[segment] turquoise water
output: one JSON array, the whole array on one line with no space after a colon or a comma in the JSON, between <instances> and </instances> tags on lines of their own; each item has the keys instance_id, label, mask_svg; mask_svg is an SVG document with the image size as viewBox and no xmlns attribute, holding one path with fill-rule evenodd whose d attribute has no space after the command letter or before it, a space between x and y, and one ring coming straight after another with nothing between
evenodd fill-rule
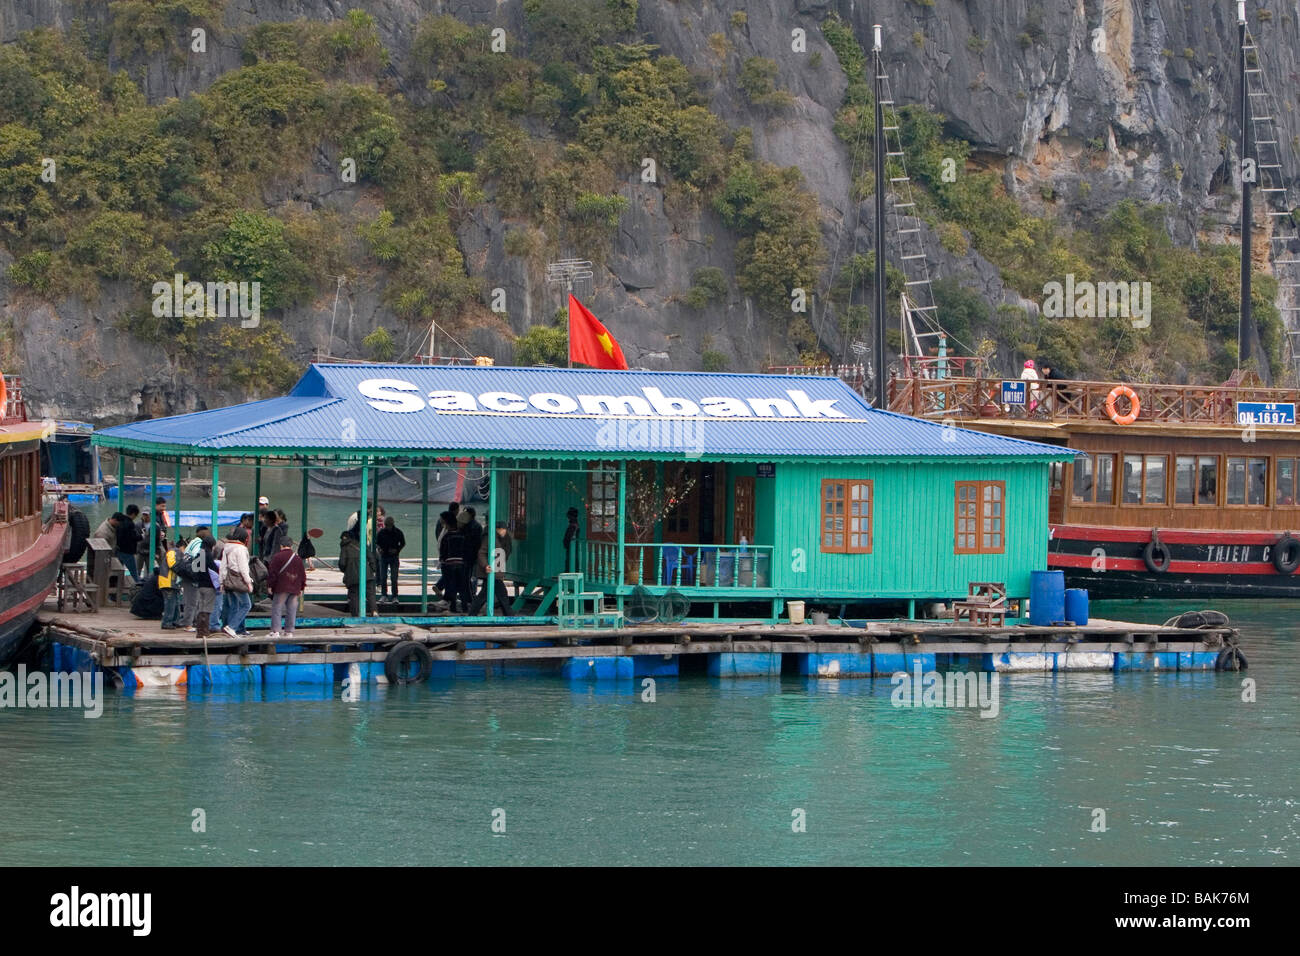
<instances>
[{"instance_id":1,"label":"turquoise water","mask_svg":"<svg viewBox=\"0 0 1300 956\"><path fill-rule=\"evenodd\" d=\"M343 702L338 688L263 699L263 690L231 694L110 692L102 719L88 720L71 711L0 710L0 864L1129 864L1293 864L1300 859L1300 755L1300 672L1293 602L1221 603L1240 627L1251 667L1247 673L1026 675L1000 678L1000 716L981 720L977 710L894 709L889 681L660 679L655 703L643 702L640 684L571 686L557 677L501 678L368 689L359 702ZM1158 622L1190 605L1147 603L1095 605L1096 615ZM1257 703L1241 702L1245 676L1257 682ZM1105 809L1107 832L1091 832L1095 807ZM206 813L206 833L191 830L196 807ZM792 831L795 809L805 811L806 832ZM494 810L504 810L505 833L493 832Z\"/></svg>"}]
</instances>

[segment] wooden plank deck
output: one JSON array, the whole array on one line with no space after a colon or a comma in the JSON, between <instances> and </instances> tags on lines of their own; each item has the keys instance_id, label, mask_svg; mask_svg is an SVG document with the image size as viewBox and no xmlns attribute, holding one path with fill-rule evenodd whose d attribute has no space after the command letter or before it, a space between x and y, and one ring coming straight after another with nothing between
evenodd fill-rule
<instances>
[{"instance_id":1,"label":"wooden plank deck","mask_svg":"<svg viewBox=\"0 0 1300 956\"><path fill-rule=\"evenodd\" d=\"M962 654L977 653L1148 652L1216 650L1238 636L1232 627L1196 630L1096 619L1082 627L982 626L941 621L871 621L865 627L725 621L643 625L608 631L562 629L526 618L510 625L453 618L445 625L414 625L380 617L350 626L304 630L278 648L261 628L235 638L220 632L203 640L184 630L162 631L158 622L133 618L126 609L109 608L97 613L58 613L49 604L37 618L56 640L86 650L101 666L292 663L382 661L391 645L409 639L426 645L435 660L486 661L634 655L688 655L706 653L919 653ZM546 642L545 646L517 647L523 642Z\"/></svg>"}]
</instances>

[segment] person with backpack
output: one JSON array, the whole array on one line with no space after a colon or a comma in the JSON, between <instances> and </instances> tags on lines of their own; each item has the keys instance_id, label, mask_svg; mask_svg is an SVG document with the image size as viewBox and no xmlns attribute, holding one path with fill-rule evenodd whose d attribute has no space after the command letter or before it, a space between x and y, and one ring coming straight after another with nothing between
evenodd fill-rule
<instances>
[{"instance_id":1,"label":"person with backpack","mask_svg":"<svg viewBox=\"0 0 1300 956\"><path fill-rule=\"evenodd\" d=\"M360 527L353 523L341 536L338 566L343 575L343 582L347 591L349 616L360 617ZM367 548L367 615L375 615L375 580L378 575L378 563L373 548Z\"/></svg>"},{"instance_id":2,"label":"person with backpack","mask_svg":"<svg viewBox=\"0 0 1300 956\"><path fill-rule=\"evenodd\" d=\"M251 595L254 589L248 546L250 539L247 529L238 527L231 532L222 553L220 578L223 595L223 631L230 636L239 636L245 633L244 621L252 605Z\"/></svg>"},{"instance_id":3,"label":"person with backpack","mask_svg":"<svg viewBox=\"0 0 1300 956\"><path fill-rule=\"evenodd\" d=\"M163 597L163 607L161 629L177 629L180 615L181 582L175 568L177 561L177 551L175 547L168 548L164 540L164 550L160 556L158 575L158 585Z\"/></svg>"},{"instance_id":4,"label":"person with backpack","mask_svg":"<svg viewBox=\"0 0 1300 956\"><path fill-rule=\"evenodd\" d=\"M303 558L286 540L278 552L270 557L268 564L268 581L272 599L270 618L271 622L270 640L293 638L299 597L305 590L306 570Z\"/></svg>"},{"instance_id":5,"label":"person with backpack","mask_svg":"<svg viewBox=\"0 0 1300 956\"><path fill-rule=\"evenodd\" d=\"M182 624L186 631L195 632L198 637L206 637L210 631L210 618L215 602L215 589L209 572L215 562L212 553L215 541L208 526L202 525L195 528L195 534L179 557L177 567L182 583L183 609Z\"/></svg>"}]
</instances>

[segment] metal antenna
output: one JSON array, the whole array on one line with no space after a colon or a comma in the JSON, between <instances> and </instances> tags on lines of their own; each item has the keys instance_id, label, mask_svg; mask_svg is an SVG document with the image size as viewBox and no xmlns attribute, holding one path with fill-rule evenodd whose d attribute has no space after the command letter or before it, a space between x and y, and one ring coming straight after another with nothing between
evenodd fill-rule
<instances>
[{"instance_id":1,"label":"metal antenna","mask_svg":"<svg viewBox=\"0 0 1300 956\"><path fill-rule=\"evenodd\" d=\"M564 283L567 292L571 294L576 279L591 279L594 275L592 262L587 260L573 259L562 259L547 265L546 281L553 283ZM566 321L566 338L568 345L568 367L572 368L571 345L571 323Z\"/></svg>"},{"instance_id":2,"label":"metal antenna","mask_svg":"<svg viewBox=\"0 0 1300 956\"><path fill-rule=\"evenodd\" d=\"M336 296L334 302L331 321L330 336L326 350L327 356L332 350L332 346L334 335L337 307L342 284L346 280L346 276L331 276L337 279L336 290Z\"/></svg>"}]
</instances>

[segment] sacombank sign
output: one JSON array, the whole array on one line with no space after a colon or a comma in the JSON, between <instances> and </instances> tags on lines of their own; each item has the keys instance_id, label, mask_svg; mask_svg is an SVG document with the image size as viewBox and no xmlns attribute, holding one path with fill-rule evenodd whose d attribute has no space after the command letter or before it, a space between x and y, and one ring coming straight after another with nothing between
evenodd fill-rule
<instances>
[{"instance_id":1,"label":"sacombank sign","mask_svg":"<svg viewBox=\"0 0 1300 956\"><path fill-rule=\"evenodd\" d=\"M504 391L490 391L477 394L455 390L435 390L422 397L418 386L405 380L376 378L359 382L357 389L377 411L393 413L409 413L431 408L440 412L494 415L563 415L607 417L668 418L744 418L809 420L826 419L848 419L847 415L835 408L837 399L811 399L804 390L786 389L784 398L741 398L722 396L701 397L698 402L681 397L667 396L657 387L642 387L640 395L569 395L552 392L541 392L526 396Z\"/></svg>"}]
</instances>

